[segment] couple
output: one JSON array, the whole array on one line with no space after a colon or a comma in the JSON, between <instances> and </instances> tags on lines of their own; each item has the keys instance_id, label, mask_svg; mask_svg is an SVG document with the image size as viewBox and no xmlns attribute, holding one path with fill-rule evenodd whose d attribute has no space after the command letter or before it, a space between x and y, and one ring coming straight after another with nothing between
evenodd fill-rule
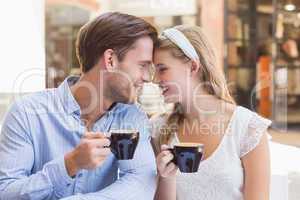
<instances>
[{"instance_id":1,"label":"couple","mask_svg":"<svg viewBox=\"0 0 300 200\"><path fill-rule=\"evenodd\" d=\"M35 93L24 97L13 104L5 119L0 136L0 200L26 199L105 200L146 200L205 199L210 200L227 199L268 200L269 180L269 157L266 130L271 122L244 108L235 105L228 92L223 74L216 66L214 55L200 28L182 26L165 30L159 38L155 28L140 18L120 13L106 13L96 18L81 28L77 39L76 50L82 72L80 77L69 77L57 88ZM172 114L161 118L160 122L167 127L151 130L147 115L134 105L137 94L143 83L150 81L149 69L153 61L156 69L155 80L162 89L167 102L177 103ZM180 174L176 166L170 162L173 157L166 147L179 142L192 142L205 144L204 159L200 165L198 173L192 174ZM104 133L116 128L121 129L137 129L140 133L140 139L133 159L118 161L107 147L110 143ZM154 149L150 146L151 134L153 144Z\"/></svg>"}]
</instances>

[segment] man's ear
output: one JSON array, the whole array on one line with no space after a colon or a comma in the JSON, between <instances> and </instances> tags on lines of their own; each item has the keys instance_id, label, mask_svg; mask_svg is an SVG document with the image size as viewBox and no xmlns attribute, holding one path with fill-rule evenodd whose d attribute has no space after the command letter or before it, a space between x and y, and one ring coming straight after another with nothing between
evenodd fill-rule
<instances>
[{"instance_id":1,"label":"man's ear","mask_svg":"<svg viewBox=\"0 0 300 200\"><path fill-rule=\"evenodd\" d=\"M201 66L200 67L200 63L199 60L192 60L191 63L191 75L197 75L199 71Z\"/></svg>"},{"instance_id":2,"label":"man's ear","mask_svg":"<svg viewBox=\"0 0 300 200\"><path fill-rule=\"evenodd\" d=\"M104 63L106 70L110 71L114 71L116 68L116 63L115 63L116 61L114 57L115 57L114 50L110 49L106 49L108 50L105 50L104 55L103 53Z\"/></svg>"}]
</instances>

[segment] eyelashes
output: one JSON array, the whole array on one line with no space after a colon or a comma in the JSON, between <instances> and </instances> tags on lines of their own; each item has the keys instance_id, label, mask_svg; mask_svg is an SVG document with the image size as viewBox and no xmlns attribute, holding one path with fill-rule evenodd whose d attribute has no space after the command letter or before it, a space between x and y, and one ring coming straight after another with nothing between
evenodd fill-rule
<instances>
[{"instance_id":1,"label":"eyelashes","mask_svg":"<svg viewBox=\"0 0 300 200\"><path fill-rule=\"evenodd\" d=\"M159 68L158 70L159 72L163 72L167 70L169 68Z\"/></svg>"}]
</instances>

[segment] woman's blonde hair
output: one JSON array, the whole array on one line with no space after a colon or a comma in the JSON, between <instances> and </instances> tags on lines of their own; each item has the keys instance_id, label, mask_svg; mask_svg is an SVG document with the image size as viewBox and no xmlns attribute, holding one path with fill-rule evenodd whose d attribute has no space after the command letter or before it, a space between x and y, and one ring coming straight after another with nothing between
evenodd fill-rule
<instances>
[{"instance_id":1,"label":"woman's blonde hair","mask_svg":"<svg viewBox=\"0 0 300 200\"><path fill-rule=\"evenodd\" d=\"M199 77L200 81L204 84L203 88L207 93L216 97L231 104L235 104L233 99L229 92L224 74L221 68L217 66L216 61L216 57L212 47L209 42L207 38L200 27L196 26L192 26L180 25L180 26L173 27L181 32L185 35L185 36L190 42L196 51L199 57L200 64L199 73ZM178 126L184 119L184 114L180 104L176 103L173 113L170 114L167 121L167 130L163 129L159 143L168 144L176 131L178 131L173 128ZM156 49L166 50L170 51L172 56L186 62L190 61L190 60L179 47L166 37L159 37Z\"/></svg>"}]
</instances>

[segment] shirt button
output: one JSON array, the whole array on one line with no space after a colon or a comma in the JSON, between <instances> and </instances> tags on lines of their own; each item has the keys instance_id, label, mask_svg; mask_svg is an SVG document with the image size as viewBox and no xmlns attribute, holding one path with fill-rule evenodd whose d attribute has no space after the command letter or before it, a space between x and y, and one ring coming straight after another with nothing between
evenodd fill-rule
<instances>
[{"instance_id":1,"label":"shirt button","mask_svg":"<svg viewBox=\"0 0 300 200\"><path fill-rule=\"evenodd\" d=\"M69 183L67 184L68 188L71 184Z\"/></svg>"}]
</instances>

